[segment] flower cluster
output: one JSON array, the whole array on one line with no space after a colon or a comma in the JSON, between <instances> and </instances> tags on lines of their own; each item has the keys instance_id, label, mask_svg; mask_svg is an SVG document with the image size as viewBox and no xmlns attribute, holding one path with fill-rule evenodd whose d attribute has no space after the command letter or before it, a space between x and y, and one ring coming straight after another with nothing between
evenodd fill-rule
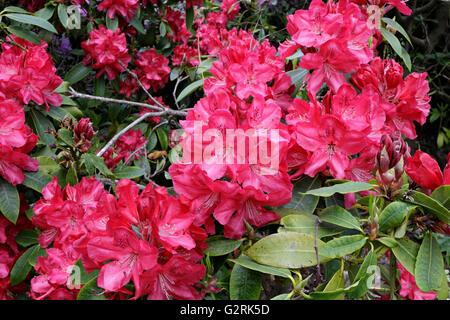
<instances>
[{"instance_id":1,"label":"flower cluster","mask_svg":"<svg viewBox=\"0 0 450 320\"><path fill-rule=\"evenodd\" d=\"M114 19L117 13L126 18L132 19L139 7L139 0L103 0L97 7L98 10L107 10L107 14L110 19Z\"/></svg>"},{"instance_id":2,"label":"flower cluster","mask_svg":"<svg viewBox=\"0 0 450 320\"><path fill-rule=\"evenodd\" d=\"M84 41L81 45L86 54L83 62L85 66L92 62L92 67L100 70L96 75L98 79L104 72L109 80L113 80L120 72L124 71L122 64L126 66L131 60L131 56L128 54L127 45L125 34L120 32L120 29L117 29L113 32L102 25L97 29L90 31L88 40Z\"/></svg>"},{"instance_id":3,"label":"flower cluster","mask_svg":"<svg viewBox=\"0 0 450 320\"><path fill-rule=\"evenodd\" d=\"M288 30L293 39L280 46L281 55L286 57L291 55L299 48L304 54L300 63L301 68L314 70L307 81L309 102L298 99L289 107L286 121L290 128L292 140L289 154L293 158L289 169L297 169L294 178L302 174L313 176L320 172L339 178L361 181L368 181L374 168L375 155L380 148L381 136L400 133L411 139L416 137L414 121L423 124L430 110L426 73L412 73L403 79L403 68L393 60L383 60L378 57L373 58L374 43L369 48L368 41L374 31L367 26L367 19L356 4L341 1L335 4L329 2L326 6L321 0L314 0L308 10L298 10L294 15L288 16ZM330 89L320 101L316 98L316 94L325 82ZM344 73L353 72L348 83Z\"/></svg>"},{"instance_id":4,"label":"flower cluster","mask_svg":"<svg viewBox=\"0 0 450 320\"><path fill-rule=\"evenodd\" d=\"M54 91L62 82L61 78L55 74L56 69L52 57L46 52L48 44L42 40L40 46L14 36L10 36L10 39L13 43L4 42L1 47L2 51L0 58L0 95L8 99L14 99L19 103L28 104L32 101L38 105L46 105L48 111L50 105L59 106L62 102L62 97Z\"/></svg>"},{"instance_id":5,"label":"flower cluster","mask_svg":"<svg viewBox=\"0 0 450 320\"><path fill-rule=\"evenodd\" d=\"M25 212L29 207L25 200L24 194L20 194L20 210L18 219L15 224L12 223L2 216L0 216L0 300L7 300L14 299L15 295L22 294L26 291L27 287L24 283L16 285L11 285L10 277L13 266L17 260L26 250L20 250L16 241L16 236L23 230L31 229L32 225L25 215Z\"/></svg>"},{"instance_id":6,"label":"flower cluster","mask_svg":"<svg viewBox=\"0 0 450 320\"><path fill-rule=\"evenodd\" d=\"M109 148L103 155L104 160L105 158L105 163L110 169L114 169L120 161L127 163L136 159L142 154L143 150L141 150L145 143L145 138L142 133L140 129L130 130L121 136L115 143L113 148Z\"/></svg>"},{"instance_id":7,"label":"flower cluster","mask_svg":"<svg viewBox=\"0 0 450 320\"><path fill-rule=\"evenodd\" d=\"M72 187L68 185L62 191L56 178L43 189L44 199L37 202L34 208L33 224L43 230L39 236L39 242L42 247L47 248L47 257L39 257L35 269L40 275L31 280L31 296L36 299L52 298L56 293L59 297L72 298L79 288L71 288L70 275L71 269L80 258L87 273L99 268L98 285L109 292L132 294L125 286L132 280L134 285L134 299L146 295L151 299L199 299L201 294L192 286L205 276L205 267L197 263L202 259L207 235L204 230L193 225L194 216L190 213L189 208L175 196L170 196L164 187L153 188L150 183L139 195L139 187L129 179L120 180L116 189L117 199L111 194L104 190L103 185L92 177L83 179L80 183Z\"/></svg>"},{"instance_id":8,"label":"flower cluster","mask_svg":"<svg viewBox=\"0 0 450 320\"><path fill-rule=\"evenodd\" d=\"M230 44L219 52L219 60L212 63L211 72L213 77L205 80L204 90L207 96L201 99L188 114L186 120L180 122L187 133L196 140L195 126L200 125L202 130L212 129L217 130L220 135L209 141L204 139L200 150L193 148L193 159L198 152L203 153L216 143L225 141L229 130L239 130L253 133L254 142L260 147L264 144L276 147L280 159L273 153L269 155L279 161L278 168L273 168L259 159L255 162L249 162L249 141L239 142L232 142L232 146L248 146L243 153L239 150L237 155L223 146L210 156L213 161L191 164L175 163L169 169L176 192L188 200L195 215L195 224L199 226L205 224L210 233L214 233L214 225L211 215L214 211L214 218L225 227L224 231L225 237L240 238L246 230L246 222L256 226L261 226L279 218L274 212L267 210L264 206L281 206L290 200L292 187L287 174L287 165L286 154L289 138L287 127L280 122L284 103L289 101L290 78L283 72L284 63L276 54L276 50L266 42L259 44L249 32L231 30L229 37ZM185 155L193 141L185 136L183 142ZM271 132L265 138L257 137L258 130L267 130ZM231 156L232 162L226 161ZM244 158L242 163L238 158ZM278 84L285 82L284 86Z\"/></svg>"}]
</instances>

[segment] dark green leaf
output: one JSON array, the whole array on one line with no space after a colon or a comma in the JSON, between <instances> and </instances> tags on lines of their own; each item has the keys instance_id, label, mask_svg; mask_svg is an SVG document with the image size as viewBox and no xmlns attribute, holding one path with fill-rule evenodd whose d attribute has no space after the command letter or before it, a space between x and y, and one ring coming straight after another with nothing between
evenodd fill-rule
<instances>
[{"instance_id":1,"label":"dark green leaf","mask_svg":"<svg viewBox=\"0 0 450 320\"><path fill-rule=\"evenodd\" d=\"M24 182L22 184L40 193L41 193L43 188L49 183L51 182L52 178L50 175L40 170L36 172L24 172L26 178Z\"/></svg>"},{"instance_id":2,"label":"dark green leaf","mask_svg":"<svg viewBox=\"0 0 450 320\"><path fill-rule=\"evenodd\" d=\"M413 200L408 202L422 206L427 212L434 215L444 222L450 225L450 211L439 202L436 200L420 192L416 191L412 191L412 196L411 194Z\"/></svg>"},{"instance_id":3,"label":"dark green leaf","mask_svg":"<svg viewBox=\"0 0 450 320\"><path fill-rule=\"evenodd\" d=\"M106 300L105 296L102 294L104 291L102 288L98 287L97 282L97 277L95 277L83 286L80 291L77 297L77 300Z\"/></svg>"},{"instance_id":4,"label":"dark green leaf","mask_svg":"<svg viewBox=\"0 0 450 320\"><path fill-rule=\"evenodd\" d=\"M320 216L320 220L324 222L330 223L344 228L350 229L354 229L358 230L362 232L359 221L349 212L343 208L338 206L332 206L328 207L321 211Z\"/></svg>"},{"instance_id":5,"label":"dark green leaf","mask_svg":"<svg viewBox=\"0 0 450 320\"><path fill-rule=\"evenodd\" d=\"M239 258L233 260L229 260L236 264L238 264L246 268L263 273L269 274L285 278L290 278L292 273L288 270L290 269L274 267L260 264L254 261L246 255L242 254Z\"/></svg>"},{"instance_id":6,"label":"dark green leaf","mask_svg":"<svg viewBox=\"0 0 450 320\"><path fill-rule=\"evenodd\" d=\"M82 62L77 64L68 71L65 76L64 80L70 83L70 84L74 84L80 81L84 78L90 73L92 69L90 66L85 66Z\"/></svg>"},{"instance_id":7,"label":"dark green leaf","mask_svg":"<svg viewBox=\"0 0 450 320\"><path fill-rule=\"evenodd\" d=\"M320 187L320 181L317 175L314 179L305 175L298 181L294 184L292 200L287 204L283 206L285 208L303 210L309 213L314 213L315 210L319 201L319 197L312 195L306 195L305 192Z\"/></svg>"},{"instance_id":8,"label":"dark green leaf","mask_svg":"<svg viewBox=\"0 0 450 320\"><path fill-rule=\"evenodd\" d=\"M183 99L191 94L198 89L203 86L203 84L204 80L202 79L195 81L190 84L184 88L177 98L175 102L179 102Z\"/></svg>"},{"instance_id":9,"label":"dark green leaf","mask_svg":"<svg viewBox=\"0 0 450 320\"><path fill-rule=\"evenodd\" d=\"M428 232L426 236L424 237L416 258L414 277L415 276L416 283L420 290L424 292L429 292L433 290L439 289L442 282L442 278L445 274L444 269L444 264L443 259L439 245L431 232Z\"/></svg>"},{"instance_id":10,"label":"dark green leaf","mask_svg":"<svg viewBox=\"0 0 450 320\"><path fill-rule=\"evenodd\" d=\"M28 258L33 254L38 251L40 247L39 245L35 245L26 250L18 259L11 270L10 275L10 281L13 286L18 284L22 282L27 276L30 271L31 271L32 267L28 262Z\"/></svg>"},{"instance_id":11,"label":"dark green leaf","mask_svg":"<svg viewBox=\"0 0 450 320\"><path fill-rule=\"evenodd\" d=\"M239 248L243 241L244 240L239 240L227 239L222 236L216 236L212 237L209 237L206 241L206 242L209 246L208 248L204 250L204 253L210 256L222 256L232 252L238 248Z\"/></svg>"},{"instance_id":12,"label":"dark green leaf","mask_svg":"<svg viewBox=\"0 0 450 320\"><path fill-rule=\"evenodd\" d=\"M53 33L57 33L56 29L47 21L39 17L34 16L29 14L23 14L12 13L8 14L3 15L10 19L18 22L37 26Z\"/></svg>"},{"instance_id":13,"label":"dark green leaf","mask_svg":"<svg viewBox=\"0 0 450 320\"><path fill-rule=\"evenodd\" d=\"M16 187L11 184L0 177L0 212L4 215L6 219L15 224L19 216L20 204L19 194Z\"/></svg>"},{"instance_id":14,"label":"dark green leaf","mask_svg":"<svg viewBox=\"0 0 450 320\"><path fill-rule=\"evenodd\" d=\"M405 268L409 272L414 275L416 261L416 257L418 253L419 249L419 245L411 240L405 239L397 239L397 245L391 249L397 259Z\"/></svg>"},{"instance_id":15,"label":"dark green leaf","mask_svg":"<svg viewBox=\"0 0 450 320\"><path fill-rule=\"evenodd\" d=\"M20 245L25 247L36 244L38 241L38 233L34 230L29 229L25 229L25 230L20 231L18 235L15 238L16 242Z\"/></svg>"},{"instance_id":16,"label":"dark green leaf","mask_svg":"<svg viewBox=\"0 0 450 320\"><path fill-rule=\"evenodd\" d=\"M230 281L230 300L258 300L262 289L262 283L261 274L252 270L245 268L238 264L235 264L232 271Z\"/></svg>"},{"instance_id":17,"label":"dark green leaf","mask_svg":"<svg viewBox=\"0 0 450 320\"><path fill-rule=\"evenodd\" d=\"M411 213L411 212L417 208L417 206L404 202L396 201L391 203L383 209L379 217L379 221L378 222L379 226L379 230L382 232L392 229L402 224L402 223Z\"/></svg>"},{"instance_id":18,"label":"dark green leaf","mask_svg":"<svg viewBox=\"0 0 450 320\"><path fill-rule=\"evenodd\" d=\"M118 171L114 171L114 175L119 179L126 179L124 178L133 179L142 176L146 173L145 172L142 168L134 166L129 166Z\"/></svg>"}]
</instances>

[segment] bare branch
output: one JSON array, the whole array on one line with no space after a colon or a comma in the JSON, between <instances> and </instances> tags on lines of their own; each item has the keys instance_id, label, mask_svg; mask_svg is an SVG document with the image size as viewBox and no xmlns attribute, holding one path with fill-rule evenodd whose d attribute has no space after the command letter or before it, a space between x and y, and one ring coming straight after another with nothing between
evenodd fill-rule
<instances>
[{"instance_id":1,"label":"bare branch","mask_svg":"<svg viewBox=\"0 0 450 320\"><path fill-rule=\"evenodd\" d=\"M164 110L161 112L152 112L146 113L138 118L116 134L97 154L98 157L101 157L118 139L124 134L138 124L147 118L153 116L160 116L165 114Z\"/></svg>"},{"instance_id":2,"label":"bare branch","mask_svg":"<svg viewBox=\"0 0 450 320\"><path fill-rule=\"evenodd\" d=\"M144 103L125 100L109 98L104 97L96 96L80 93L76 91L71 87L69 88L70 96L68 97L75 98L81 98L91 100L96 100L108 103L114 103L125 104L134 106L143 107L155 111L164 112L160 115L165 115L165 114L183 117L187 115L187 111L174 110L169 108L161 107L163 108L157 106ZM152 115L155 116L157 115Z\"/></svg>"}]
</instances>

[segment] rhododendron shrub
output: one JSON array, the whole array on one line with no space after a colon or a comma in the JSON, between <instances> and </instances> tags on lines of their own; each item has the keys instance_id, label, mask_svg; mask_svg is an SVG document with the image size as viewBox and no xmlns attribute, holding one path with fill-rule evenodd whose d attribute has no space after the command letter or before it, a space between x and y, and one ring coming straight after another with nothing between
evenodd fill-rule
<instances>
[{"instance_id":1,"label":"rhododendron shrub","mask_svg":"<svg viewBox=\"0 0 450 320\"><path fill-rule=\"evenodd\" d=\"M427 300L448 298L448 237L450 233L450 153L444 166L413 143L429 115L432 102L428 75L411 69L411 60L403 45L409 34L390 16L412 14L407 1L313 0L285 15L286 23L279 31L261 15L274 7L266 1L179 1L95 0L91 1L22 1L1 11L0 88L0 299L69 300L100 299L105 300L296 299L392 299Z\"/></svg>"}]
</instances>

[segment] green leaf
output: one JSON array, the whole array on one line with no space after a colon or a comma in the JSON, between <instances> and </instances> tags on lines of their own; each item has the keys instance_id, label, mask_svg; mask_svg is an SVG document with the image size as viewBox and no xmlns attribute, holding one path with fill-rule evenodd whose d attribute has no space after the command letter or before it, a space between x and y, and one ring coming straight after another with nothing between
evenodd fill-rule
<instances>
[{"instance_id":1,"label":"green leaf","mask_svg":"<svg viewBox=\"0 0 450 320\"><path fill-rule=\"evenodd\" d=\"M235 264L232 271L230 279L230 300L257 300L259 299L262 287L262 281L261 274L252 270L245 268L238 264Z\"/></svg>"},{"instance_id":2,"label":"green leaf","mask_svg":"<svg viewBox=\"0 0 450 320\"><path fill-rule=\"evenodd\" d=\"M162 127L158 127L156 130L156 131L162 150L167 150L168 146L168 134L166 130Z\"/></svg>"},{"instance_id":3,"label":"green leaf","mask_svg":"<svg viewBox=\"0 0 450 320\"><path fill-rule=\"evenodd\" d=\"M384 17L383 16L382 21L389 25L396 30L402 34L411 45L412 45L412 43L407 33L403 27L398 23L396 21L386 17Z\"/></svg>"},{"instance_id":4,"label":"green leaf","mask_svg":"<svg viewBox=\"0 0 450 320\"><path fill-rule=\"evenodd\" d=\"M396 201L391 203L383 209L379 217L379 221L378 222L379 226L379 230L382 232L392 229L402 224L402 223L411 213L411 212L417 208L417 206L404 202Z\"/></svg>"},{"instance_id":5,"label":"green leaf","mask_svg":"<svg viewBox=\"0 0 450 320\"><path fill-rule=\"evenodd\" d=\"M357 273L352 283L360 282L355 289L348 293L350 299L360 298L365 295L368 290L367 281L370 276L374 273L369 273L369 266L377 266L377 256L372 249L366 256Z\"/></svg>"},{"instance_id":6,"label":"green leaf","mask_svg":"<svg viewBox=\"0 0 450 320\"><path fill-rule=\"evenodd\" d=\"M344 274L342 269L339 269L333 276L327 284L323 291L324 292L336 292L337 290L344 289L345 287L345 281ZM331 300L344 300L345 296L344 292L338 294Z\"/></svg>"},{"instance_id":7,"label":"green leaf","mask_svg":"<svg viewBox=\"0 0 450 320\"><path fill-rule=\"evenodd\" d=\"M228 260L236 264L238 264L248 269L254 270L262 273L269 274L285 278L290 278L292 273L288 270L290 269L274 267L260 264L254 261L246 255L242 254L239 258L232 260Z\"/></svg>"},{"instance_id":8,"label":"green leaf","mask_svg":"<svg viewBox=\"0 0 450 320\"><path fill-rule=\"evenodd\" d=\"M382 237L377 239L375 240L377 240L387 247L392 248L396 247L398 245L398 241L397 243L396 239L389 237Z\"/></svg>"},{"instance_id":9,"label":"green leaf","mask_svg":"<svg viewBox=\"0 0 450 320\"><path fill-rule=\"evenodd\" d=\"M308 195L313 195L323 197L329 197L336 193L344 194L360 192L369 190L373 188L373 185L368 183L362 182L349 181L342 183L338 184L328 187L323 187L318 189L310 190L305 193Z\"/></svg>"},{"instance_id":10,"label":"green leaf","mask_svg":"<svg viewBox=\"0 0 450 320\"><path fill-rule=\"evenodd\" d=\"M281 219L281 224L284 226L277 231L281 232L292 232L305 233L315 237L316 231L316 226L318 223L318 217L307 213L302 215L298 214L290 215L286 216ZM337 230L326 228L319 226L317 229L317 233L319 238L336 234L342 232L339 230Z\"/></svg>"},{"instance_id":11,"label":"green leaf","mask_svg":"<svg viewBox=\"0 0 450 320\"><path fill-rule=\"evenodd\" d=\"M397 259L405 268L409 272L414 275L416 261L416 257L418 253L419 249L419 245L416 243L408 239L397 239L397 246L390 248Z\"/></svg>"},{"instance_id":12,"label":"green leaf","mask_svg":"<svg viewBox=\"0 0 450 320\"><path fill-rule=\"evenodd\" d=\"M18 194L17 188L8 182L1 178L0 179L0 212L4 215L6 219L15 224L17 220L19 215L20 205L19 192Z\"/></svg>"},{"instance_id":13,"label":"green leaf","mask_svg":"<svg viewBox=\"0 0 450 320\"><path fill-rule=\"evenodd\" d=\"M437 299L440 300L447 300L449 293L449 284L447 278L447 276L444 272L444 275L441 281L441 283L440 288L436 291Z\"/></svg>"},{"instance_id":14,"label":"green leaf","mask_svg":"<svg viewBox=\"0 0 450 320\"><path fill-rule=\"evenodd\" d=\"M400 42L397 37L387 30L383 28L380 29L380 30L383 37L390 45L397 54L404 62L408 69L409 70L411 71L411 62L410 57L406 50L401 46Z\"/></svg>"},{"instance_id":15,"label":"green leaf","mask_svg":"<svg viewBox=\"0 0 450 320\"><path fill-rule=\"evenodd\" d=\"M38 248L31 253L27 260L28 263L33 267L36 265L38 257L47 257L47 254L46 249L42 248L39 244L37 244Z\"/></svg>"},{"instance_id":16,"label":"green leaf","mask_svg":"<svg viewBox=\"0 0 450 320\"><path fill-rule=\"evenodd\" d=\"M310 190L320 187L320 182L318 176L311 178L305 175L301 179L294 184L293 191L292 200L287 204L282 207L285 208L301 210L305 211L309 213L314 213L315 210L319 201L319 197L312 195L308 195L304 193Z\"/></svg>"},{"instance_id":17,"label":"green leaf","mask_svg":"<svg viewBox=\"0 0 450 320\"><path fill-rule=\"evenodd\" d=\"M76 266L79 268L80 272L80 284L85 284L92 280L92 279L97 278L99 273L100 273L100 270L97 269L92 271L89 273L86 272L82 263L82 261L80 258L75 265Z\"/></svg>"},{"instance_id":18,"label":"green leaf","mask_svg":"<svg viewBox=\"0 0 450 320\"><path fill-rule=\"evenodd\" d=\"M41 41L37 34L32 31L23 28L19 26L17 26L11 25L7 27L8 31L13 34L20 38L39 45L41 44Z\"/></svg>"},{"instance_id":19,"label":"green leaf","mask_svg":"<svg viewBox=\"0 0 450 320\"><path fill-rule=\"evenodd\" d=\"M71 119L75 120L75 118L68 112L63 108L54 106L50 106L50 110L47 113L49 116L58 121L62 121L65 117Z\"/></svg>"},{"instance_id":20,"label":"green leaf","mask_svg":"<svg viewBox=\"0 0 450 320\"><path fill-rule=\"evenodd\" d=\"M424 237L416 258L415 268L415 272L414 274L417 285L422 292L429 292L436 289L439 289L442 282L442 277L445 275L443 258L437 240L433 237L432 232L428 232L426 236Z\"/></svg>"},{"instance_id":21,"label":"green leaf","mask_svg":"<svg viewBox=\"0 0 450 320\"><path fill-rule=\"evenodd\" d=\"M5 12L17 13L30 14L28 11L20 7L14 6L9 6L5 8L4 9Z\"/></svg>"},{"instance_id":22,"label":"green leaf","mask_svg":"<svg viewBox=\"0 0 450 320\"><path fill-rule=\"evenodd\" d=\"M300 268L314 266L317 264L316 253L314 248L315 244L315 238L312 236L307 234L292 232L281 232L283 233L274 234L267 236L257 242L247 251L247 255L258 263L276 267L287 268ZM317 245L320 251L324 244L320 239L317 239ZM321 263L327 259L319 257Z\"/></svg>"},{"instance_id":23,"label":"green leaf","mask_svg":"<svg viewBox=\"0 0 450 320\"><path fill-rule=\"evenodd\" d=\"M87 167L89 165L94 167L100 171L103 175L108 176L114 176L114 175L106 165L105 166L104 159L101 157L97 157L96 155L89 153L84 153L82 157L86 163Z\"/></svg>"},{"instance_id":24,"label":"green leaf","mask_svg":"<svg viewBox=\"0 0 450 320\"><path fill-rule=\"evenodd\" d=\"M203 84L204 80L202 79L195 81L190 84L184 88L177 98L175 102L179 102L183 99L191 94L198 89L203 86Z\"/></svg>"},{"instance_id":25,"label":"green leaf","mask_svg":"<svg viewBox=\"0 0 450 320\"><path fill-rule=\"evenodd\" d=\"M34 230L29 229L25 229L25 230L20 231L15 238L16 242L20 245L24 247L27 247L31 245L37 244L38 240L38 233Z\"/></svg>"},{"instance_id":26,"label":"green leaf","mask_svg":"<svg viewBox=\"0 0 450 320\"><path fill-rule=\"evenodd\" d=\"M352 253L360 249L365 245L367 238L362 235L353 235L349 236L343 236L332 240L328 242L322 247L319 250L320 255L330 258L339 258Z\"/></svg>"},{"instance_id":27,"label":"green leaf","mask_svg":"<svg viewBox=\"0 0 450 320\"><path fill-rule=\"evenodd\" d=\"M26 178L22 184L40 193L42 193L42 189L49 183L52 181L52 176L40 170L36 172L24 172Z\"/></svg>"},{"instance_id":28,"label":"green leaf","mask_svg":"<svg viewBox=\"0 0 450 320\"><path fill-rule=\"evenodd\" d=\"M79 293L77 297L77 300L106 300L105 296L102 294L104 291L102 288L98 287L97 282L97 277L95 277L87 283L81 288Z\"/></svg>"},{"instance_id":29,"label":"green leaf","mask_svg":"<svg viewBox=\"0 0 450 320\"><path fill-rule=\"evenodd\" d=\"M186 10L186 27L188 31L192 31L192 26L194 19L194 8L192 5L190 8Z\"/></svg>"},{"instance_id":30,"label":"green leaf","mask_svg":"<svg viewBox=\"0 0 450 320\"><path fill-rule=\"evenodd\" d=\"M78 182L78 178L76 169L74 163L72 163L69 168L67 172L66 179L66 183L70 184L72 186L76 185Z\"/></svg>"},{"instance_id":31,"label":"green leaf","mask_svg":"<svg viewBox=\"0 0 450 320\"><path fill-rule=\"evenodd\" d=\"M142 176L146 173L145 172L142 168L135 166L128 166L123 169L118 171L114 171L114 175L119 179L126 179L124 178L133 179Z\"/></svg>"},{"instance_id":32,"label":"green leaf","mask_svg":"<svg viewBox=\"0 0 450 320\"><path fill-rule=\"evenodd\" d=\"M48 145L50 144L54 144L56 141L55 137L52 134L48 133L48 129L53 130L55 129L52 122L48 119L39 111L35 109L31 109L30 112L31 117L36 130L39 136L39 140Z\"/></svg>"},{"instance_id":33,"label":"green leaf","mask_svg":"<svg viewBox=\"0 0 450 320\"><path fill-rule=\"evenodd\" d=\"M130 23L138 32L142 34L146 34L147 30L144 27L141 21L140 16L140 8L133 18Z\"/></svg>"},{"instance_id":34,"label":"green leaf","mask_svg":"<svg viewBox=\"0 0 450 320\"><path fill-rule=\"evenodd\" d=\"M303 69L299 68L287 72L286 74L289 76L290 76L292 84L294 84L298 89L302 84L304 79L308 73L310 71Z\"/></svg>"},{"instance_id":35,"label":"green leaf","mask_svg":"<svg viewBox=\"0 0 450 320\"><path fill-rule=\"evenodd\" d=\"M92 70L91 66L86 66L81 62L72 67L66 74L64 80L70 83L70 84L74 84L80 81L86 77Z\"/></svg>"},{"instance_id":36,"label":"green leaf","mask_svg":"<svg viewBox=\"0 0 450 320\"><path fill-rule=\"evenodd\" d=\"M161 22L159 26L159 30L161 37L164 37L166 35L167 31L166 26L164 22ZM172 78L171 80L173 80Z\"/></svg>"},{"instance_id":37,"label":"green leaf","mask_svg":"<svg viewBox=\"0 0 450 320\"><path fill-rule=\"evenodd\" d=\"M33 13L34 16L41 18L48 21L53 15L54 11L54 8L49 6L47 6Z\"/></svg>"},{"instance_id":38,"label":"green leaf","mask_svg":"<svg viewBox=\"0 0 450 320\"><path fill-rule=\"evenodd\" d=\"M431 195L431 198L441 203L446 209L450 211L450 185L442 185L434 190Z\"/></svg>"},{"instance_id":39,"label":"green leaf","mask_svg":"<svg viewBox=\"0 0 450 320\"><path fill-rule=\"evenodd\" d=\"M299 58L300 58L304 55L302 51L299 49L298 48L297 52L290 56L285 59L288 60L293 60ZM298 70L303 70L301 69L295 69ZM307 71L306 69L305 71Z\"/></svg>"},{"instance_id":40,"label":"green leaf","mask_svg":"<svg viewBox=\"0 0 450 320\"><path fill-rule=\"evenodd\" d=\"M31 255L38 251L40 247L39 245L34 245L26 250L18 259L11 270L10 275L10 281L12 286L16 285L20 283L25 279L32 268L33 267L29 264L28 259Z\"/></svg>"},{"instance_id":41,"label":"green leaf","mask_svg":"<svg viewBox=\"0 0 450 320\"><path fill-rule=\"evenodd\" d=\"M286 293L287 294L281 294L274 297L269 300L290 300L289 297L290 295Z\"/></svg>"},{"instance_id":42,"label":"green leaf","mask_svg":"<svg viewBox=\"0 0 450 320\"><path fill-rule=\"evenodd\" d=\"M420 192L416 191L412 191L412 195L411 196L413 200L412 201L408 200L406 201L422 206L427 212L432 214L439 218L442 221L450 225L450 211L440 203L434 199Z\"/></svg>"},{"instance_id":43,"label":"green leaf","mask_svg":"<svg viewBox=\"0 0 450 320\"><path fill-rule=\"evenodd\" d=\"M56 29L47 21L39 17L28 14L9 13L11 14L5 14L4 16L10 19L18 22L37 26L53 33L57 33Z\"/></svg>"},{"instance_id":44,"label":"green leaf","mask_svg":"<svg viewBox=\"0 0 450 320\"><path fill-rule=\"evenodd\" d=\"M355 229L363 232L360 226L358 219L353 216L350 212L339 206L330 206L321 211L320 216L320 220L324 222L330 223L344 228L351 229Z\"/></svg>"},{"instance_id":45,"label":"green leaf","mask_svg":"<svg viewBox=\"0 0 450 320\"><path fill-rule=\"evenodd\" d=\"M106 25L108 29L114 32L118 27L119 21L118 23L118 19L116 16L114 19L110 19L108 15L106 17Z\"/></svg>"},{"instance_id":46,"label":"green leaf","mask_svg":"<svg viewBox=\"0 0 450 320\"><path fill-rule=\"evenodd\" d=\"M64 28L67 28L68 17L67 12L67 6L61 3L58 5L57 12L59 20Z\"/></svg>"},{"instance_id":47,"label":"green leaf","mask_svg":"<svg viewBox=\"0 0 450 320\"><path fill-rule=\"evenodd\" d=\"M210 256L222 256L232 252L238 248L239 248L243 241L244 240L239 240L227 239L222 236L215 236L207 239L206 242L209 246L208 248L204 250L204 253Z\"/></svg>"},{"instance_id":48,"label":"green leaf","mask_svg":"<svg viewBox=\"0 0 450 320\"><path fill-rule=\"evenodd\" d=\"M64 128L62 128L58 130L58 138L67 145L69 146L73 146L75 143L73 139L72 131L69 130Z\"/></svg>"}]
</instances>

